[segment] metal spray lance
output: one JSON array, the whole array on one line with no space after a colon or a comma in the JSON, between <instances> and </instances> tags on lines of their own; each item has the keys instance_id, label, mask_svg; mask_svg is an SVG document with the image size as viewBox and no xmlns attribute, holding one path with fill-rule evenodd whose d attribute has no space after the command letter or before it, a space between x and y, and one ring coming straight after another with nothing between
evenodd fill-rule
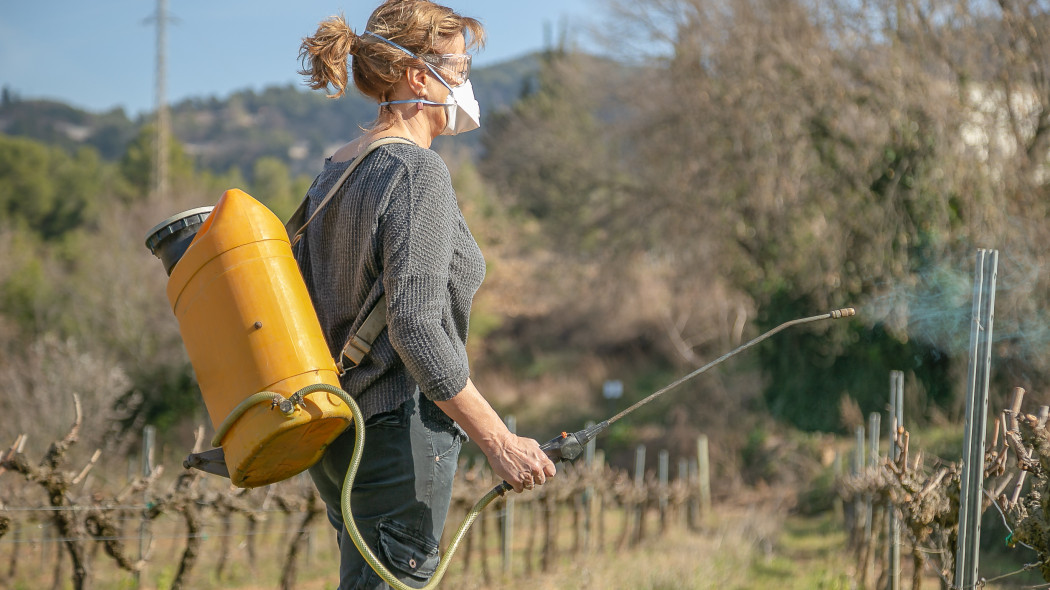
<instances>
[{"instance_id":1,"label":"metal spray lance","mask_svg":"<svg viewBox=\"0 0 1050 590\"><path fill-rule=\"evenodd\" d=\"M564 432L544 444L540 447L554 463L565 461L570 462L577 458L583 451L586 444L614 423L663 394L694 378L739 353L790 327L822 320L852 317L857 313L852 307L835 310L821 315L797 319L786 322L743 344L718 358L671 383L630 406L607 420L573 433ZM513 488L506 482L502 482L497 488L504 492Z\"/></svg>"}]
</instances>

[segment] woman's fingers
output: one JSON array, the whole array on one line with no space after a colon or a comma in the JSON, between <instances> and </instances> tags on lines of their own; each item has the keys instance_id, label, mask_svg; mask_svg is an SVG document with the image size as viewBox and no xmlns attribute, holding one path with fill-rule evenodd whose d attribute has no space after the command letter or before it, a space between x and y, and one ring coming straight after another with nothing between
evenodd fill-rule
<instances>
[{"instance_id":1,"label":"woman's fingers","mask_svg":"<svg viewBox=\"0 0 1050 590\"><path fill-rule=\"evenodd\" d=\"M554 463L548 459L548 461L543 470L545 475L548 477L553 477L557 474L557 469Z\"/></svg>"},{"instance_id":2,"label":"woman's fingers","mask_svg":"<svg viewBox=\"0 0 1050 590\"><path fill-rule=\"evenodd\" d=\"M524 487L531 490L534 486L543 485L549 477L553 477L556 473L556 469L553 463L542 450L538 442L533 439L522 439L523 443L529 448L530 469Z\"/></svg>"},{"instance_id":3,"label":"woman's fingers","mask_svg":"<svg viewBox=\"0 0 1050 590\"><path fill-rule=\"evenodd\" d=\"M505 479L513 488L517 492L534 489L537 485L543 485L548 479L556 474L556 468L540 447L538 442L532 439L514 436L513 441L505 446L497 462L501 463L506 469L500 469L493 463L494 469L498 472L503 471L506 475Z\"/></svg>"}]
</instances>

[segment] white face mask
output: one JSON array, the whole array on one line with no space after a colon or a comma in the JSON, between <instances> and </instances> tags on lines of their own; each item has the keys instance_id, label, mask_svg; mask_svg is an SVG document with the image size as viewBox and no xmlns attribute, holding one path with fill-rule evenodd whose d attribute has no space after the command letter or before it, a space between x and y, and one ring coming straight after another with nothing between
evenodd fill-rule
<instances>
[{"instance_id":1,"label":"white face mask","mask_svg":"<svg viewBox=\"0 0 1050 590\"><path fill-rule=\"evenodd\" d=\"M480 128L480 107L473 93L471 82L467 80L462 84L451 89L445 102L447 118L446 126L440 135L454 135Z\"/></svg>"}]
</instances>

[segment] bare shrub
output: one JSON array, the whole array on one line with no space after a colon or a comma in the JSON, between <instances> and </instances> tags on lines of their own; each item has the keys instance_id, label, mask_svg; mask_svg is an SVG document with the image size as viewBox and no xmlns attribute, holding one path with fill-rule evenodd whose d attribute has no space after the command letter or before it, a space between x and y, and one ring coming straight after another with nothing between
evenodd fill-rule
<instances>
[{"instance_id":1,"label":"bare shrub","mask_svg":"<svg viewBox=\"0 0 1050 590\"><path fill-rule=\"evenodd\" d=\"M126 391L130 384L130 379L113 356L100 349L90 350L73 338L61 338L51 332L38 337L22 350L10 350L0 358L0 387L6 394L0 398L0 414L4 415L5 432L27 433L35 440L57 440L67 431L74 418L74 410L70 402L72 393L77 393L81 398L85 415L91 419L80 434L81 448L90 452L101 445L105 429L104 425L115 399Z\"/></svg>"}]
</instances>

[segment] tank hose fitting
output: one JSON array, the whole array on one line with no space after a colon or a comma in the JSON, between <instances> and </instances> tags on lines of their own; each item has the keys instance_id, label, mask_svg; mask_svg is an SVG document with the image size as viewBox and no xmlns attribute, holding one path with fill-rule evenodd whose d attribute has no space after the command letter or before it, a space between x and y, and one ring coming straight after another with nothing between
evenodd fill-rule
<instances>
[{"instance_id":1,"label":"tank hose fitting","mask_svg":"<svg viewBox=\"0 0 1050 590\"><path fill-rule=\"evenodd\" d=\"M279 393L265 391L253 394L244 400L231 411L217 429L212 441L212 445L218 447L222 445L222 440L236 421L254 406L265 403L269 403L270 407L279 409L286 417L291 418L295 413L297 405L291 402L291 398L286 398ZM315 387L314 384L301 391Z\"/></svg>"}]
</instances>

